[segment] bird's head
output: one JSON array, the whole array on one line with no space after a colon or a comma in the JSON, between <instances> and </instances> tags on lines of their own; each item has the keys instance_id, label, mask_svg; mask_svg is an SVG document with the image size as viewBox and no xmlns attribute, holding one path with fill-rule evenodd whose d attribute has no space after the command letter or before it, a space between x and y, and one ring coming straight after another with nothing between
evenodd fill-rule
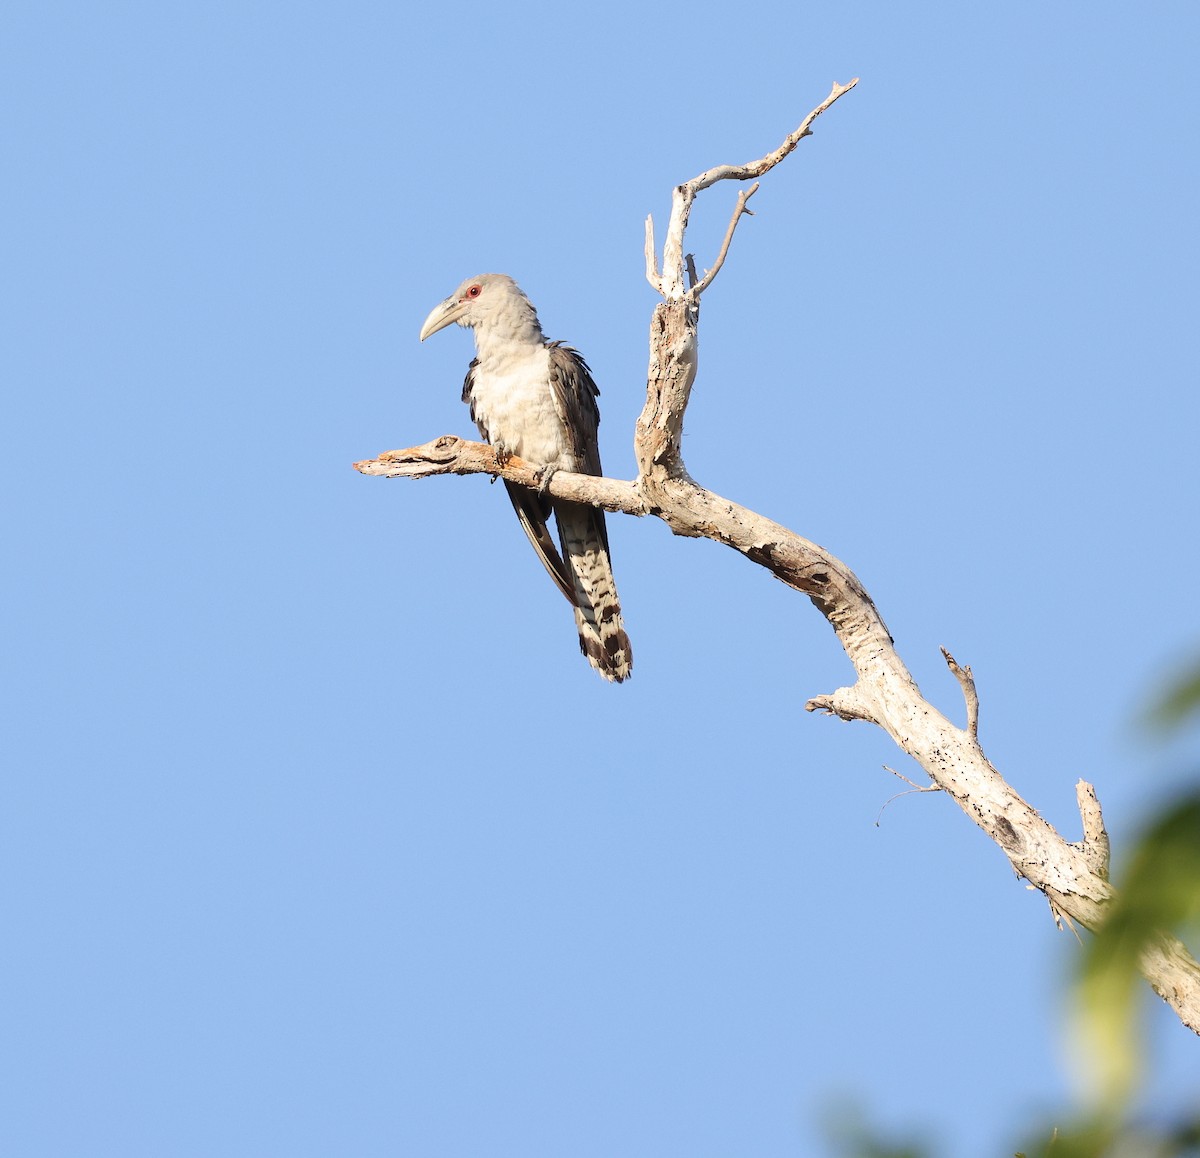
<instances>
[{"instance_id":1,"label":"bird's head","mask_svg":"<svg viewBox=\"0 0 1200 1158\"><path fill-rule=\"evenodd\" d=\"M464 281L453 294L435 307L424 321L419 336L421 341L453 323L474 329L478 338L480 331L498 327L523 335L535 332L540 339L541 332L536 313L532 305L513 279L505 274L483 274Z\"/></svg>"}]
</instances>

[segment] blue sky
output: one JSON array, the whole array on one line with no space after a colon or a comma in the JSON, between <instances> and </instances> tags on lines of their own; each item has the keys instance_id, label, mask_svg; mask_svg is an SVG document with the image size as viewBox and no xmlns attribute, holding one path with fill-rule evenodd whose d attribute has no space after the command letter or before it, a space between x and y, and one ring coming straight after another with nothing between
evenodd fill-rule
<instances>
[{"instance_id":1,"label":"blue sky","mask_svg":"<svg viewBox=\"0 0 1200 1158\"><path fill-rule=\"evenodd\" d=\"M803 701L851 678L835 638L808 602L717 545L675 539L653 520L611 519L614 562L637 664L629 685L605 686L578 656L568 612L523 539L502 493L479 478L408 483L358 477L350 462L471 426L458 397L471 342L457 329L418 345L420 321L466 275L508 271L537 303L546 332L582 349L602 386L602 449L608 473L629 478L654 296L641 270L644 215L663 225L673 183L769 151L839 79L863 78L761 189L705 306L684 453L695 478L832 549L865 581L926 694L961 719L939 644L976 670L988 755L1048 820L1075 838L1074 780L1095 782L1118 850L1188 768L1186 747L1154 748L1136 716L1170 667L1196 650L1197 190L1195 6L847 4L808 9L768 2L753 9L369 4L11 4L2 23L5 321L9 769L3 798L3 1151L15 1155L777 1156L829 1153L822 1122L847 1097L884 1129L924 1133L959 1158L994 1154L1068 1094L1061 995L1075 944L950 801L930 794L883 803L902 787L881 765L920 777L878 732L802 713ZM1196 1103L1196 1039L1155 1010L1156 1110ZM697 205L689 240L701 268L714 256L736 191L718 186Z\"/></svg>"}]
</instances>

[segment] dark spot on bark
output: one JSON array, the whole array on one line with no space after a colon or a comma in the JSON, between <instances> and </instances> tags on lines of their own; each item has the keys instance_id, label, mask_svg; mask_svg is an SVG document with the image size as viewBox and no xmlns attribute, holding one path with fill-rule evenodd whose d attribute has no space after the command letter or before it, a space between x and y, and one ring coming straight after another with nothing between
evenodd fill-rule
<instances>
[{"instance_id":1,"label":"dark spot on bark","mask_svg":"<svg viewBox=\"0 0 1200 1158\"><path fill-rule=\"evenodd\" d=\"M1017 848L1020 843L1018 835L1014 827L1005 817L1001 816L996 820L996 830L997 838L1004 847L1011 850Z\"/></svg>"}]
</instances>

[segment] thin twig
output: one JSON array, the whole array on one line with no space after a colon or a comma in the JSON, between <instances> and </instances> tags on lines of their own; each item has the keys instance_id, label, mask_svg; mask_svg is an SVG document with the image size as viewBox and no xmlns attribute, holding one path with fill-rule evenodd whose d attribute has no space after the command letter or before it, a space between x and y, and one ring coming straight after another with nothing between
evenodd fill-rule
<instances>
[{"instance_id":1,"label":"thin twig","mask_svg":"<svg viewBox=\"0 0 1200 1158\"><path fill-rule=\"evenodd\" d=\"M1057 928L1061 931L1067 928L1073 933L1078 943L1082 944L1082 940L1076 923L1068 912L1056 902L1052 896L1046 895L1048 904ZM1027 889L1036 891L1035 886L1027 885Z\"/></svg>"},{"instance_id":2,"label":"thin twig","mask_svg":"<svg viewBox=\"0 0 1200 1158\"><path fill-rule=\"evenodd\" d=\"M927 785L919 785L893 768L885 764L881 766L888 772L907 783L913 790L923 792L938 791L942 791L941 787L935 783Z\"/></svg>"},{"instance_id":3,"label":"thin twig","mask_svg":"<svg viewBox=\"0 0 1200 1158\"><path fill-rule=\"evenodd\" d=\"M886 800L877 815L874 826L879 827L883 813L892 802L903 796L916 793L942 792L942 787L935 783L923 786L919 785L889 766L883 765L884 769L910 785L911 789L895 794Z\"/></svg>"},{"instance_id":4,"label":"thin twig","mask_svg":"<svg viewBox=\"0 0 1200 1158\"><path fill-rule=\"evenodd\" d=\"M721 180L751 180L759 177L777 165L793 151L800 141L812 133L811 127L816 118L831 107L839 98L857 85L859 78L855 78L845 85L840 85L835 82L829 96L817 107L810 112L798 128L786 138L777 149L763 157L741 166L717 166L704 172L687 183L692 192L696 193Z\"/></svg>"},{"instance_id":5,"label":"thin twig","mask_svg":"<svg viewBox=\"0 0 1200 1158\"><path fill-rule=\"evenodd\" d=\"M687 292L694 303L697 295L691 290L684 290L683 246L690 210L697 194L720 180L753 180L770 170L790 154L804 137L811 135L813 121L859 82L856 77L846 85L834 84L828 97L807 115L797 129L787 137L779 147L765 156L742 166L724 165L707 170L691 180L675 187L672 197L672 207L664 242L662 272L658 274L657 265L653 266L654 276L650 276L651 262L647 260L648 278L656 290L669 301L678 300Z\"/></svg>"},{"instance_id":6,"label":"thin twig","mask_svg":"<svg viewBox=\"0 0 1200 1158\"><path fill-rule=\"evenodd\" d=\"M721 247L715 263L698 284L693 284L688 295L693 301L698 299L711 283L722 266L728 252L737 223L743 215L754 215L746 206L749 199L759 188L759 183L755 182L752 186L740 192Z\"/></svg>"}]
</instances>

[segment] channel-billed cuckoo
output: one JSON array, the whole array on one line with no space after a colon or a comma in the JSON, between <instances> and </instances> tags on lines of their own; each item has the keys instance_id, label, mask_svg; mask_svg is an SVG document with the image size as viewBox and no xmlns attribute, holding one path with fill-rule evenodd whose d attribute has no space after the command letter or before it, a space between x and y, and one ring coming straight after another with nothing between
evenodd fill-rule
<instances>
[{"instance_id":1,"label":"channel-billed cuckoo","mask_svg":"<svg viewBox=\"0 0 1200 1158\"><path fill-rule=\"evenodd\" d=\"M543 471L542 489L534 490L504 481L524 531L553 580L572 605L582 653L605 679L620 682L630 675L633 653L622 623L620 607L610 562L604 512L591 506L547 497L545 489L556 470L602 475L597 442L598 391L584 358L572 347L545 340L533 305L510 276L486 273L467 280L429 314L420 331L421 341L452 323L473 329L476 351L464 383L463 397L484 439L502 456L518 456ZM561 554L550 535L546 523L552 511L557 525Z\"/></svg>"}]
</instances>

